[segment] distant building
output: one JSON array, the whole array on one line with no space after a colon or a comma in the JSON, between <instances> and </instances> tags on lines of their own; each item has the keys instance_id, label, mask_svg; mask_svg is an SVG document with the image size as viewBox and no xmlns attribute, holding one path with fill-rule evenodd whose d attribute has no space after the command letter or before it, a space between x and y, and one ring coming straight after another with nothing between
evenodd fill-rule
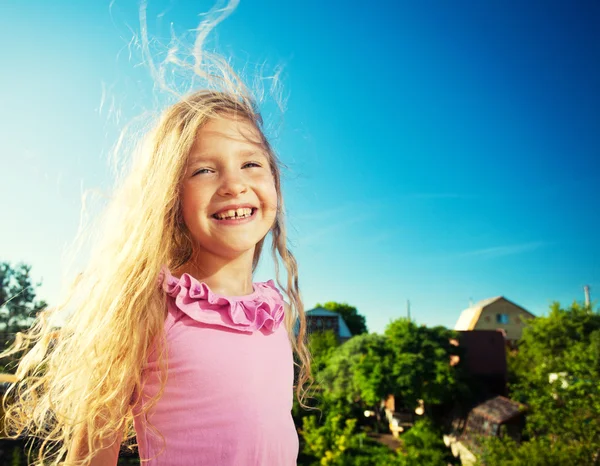
<instances>
[{"instance_id":1,"label":"distant building","mask_svg":"<svg viewBox=\"0 0 600 466\"><path fill-rule=\"evenodd\" d=\"M444 443L450 447L454 456L460 458L462 464L468 466L476 464L477 459L475 453L480 450L481 437L510 437L517 442L521 440L521 433L524 426L524 416L527 406L502 396L496 396L474 407L465 418L454 420L451 433L444 435Z\"/></svg>"},{"instance_id":2,"label":"distant building","mask_svg":"<svg viewBox=\"0 0 600 466\"><path fill-rule=\"evenodd\" d=\"M327 310L321 307L317 307L306 312L307 328L308 335L314 332L332 330L342 343L353 336L343 318L340 314Z\"/></svg>"},{"instance_id":3,"label":"distant building","mask_svg":"<svg viewBox=\"0 0 600 466\"><path fill-rule=\"evenodd\" d=\"M472 379L477 382L477 393L472 394L477 401L499 395L507 396L507 378L506 343L502 332L495 330L476 330L474 331L460 331L457 340L450 342L458 345L462 350L462 355L456 358L461 361L462 366ZM455 365L452 360L450 365Z\"/></svg>"},{"instance_id":4,"label":"distant building","mask_svg":"<svg viewBox=\"0 0 600 466\"><path fill-rule=\"evenodd\" d=\"M481 301L474 305L462 311L454 329L459 331L482 330L500 330L504 335L507 342L513 344L521 338L522 331L528 320L535 318L532 313L503 297L499 296Z\"/></svg>"}]
</instances>

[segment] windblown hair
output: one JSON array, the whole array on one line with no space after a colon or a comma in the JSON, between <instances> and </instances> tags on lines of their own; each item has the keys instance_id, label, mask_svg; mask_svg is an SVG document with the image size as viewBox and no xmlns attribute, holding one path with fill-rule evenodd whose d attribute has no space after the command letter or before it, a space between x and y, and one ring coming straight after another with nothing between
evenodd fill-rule
<instances>
[{"instance_id":1,"label":"windblown hair","mask_svg":"<svg viewBox=\"0 0 600 466\"><path fill-rule=\"evenodd\" d=\"M153 407L163 393L167 378L165 326L166 297L157 283L162 266L175 270L191 259L192 244L181 214L180 187L192 146L202 125L210 119L225 117L245 118L257 128L269 158L278 198L278 208L275 221L270 232L278 282L290 304L286 325L299 367L296 388L298 399L303 402L306 384L310 378L310 360L305 344L305 315L299 290L296 260L287 247L279 162L264 134L261 117L253 100L247 94L205 90L189 94L167 109L158 122L134 152L130 172L116 191L102 218L103 232L86 269L79 276L70 295L59 306L42 312L27 332L18 334L15 343L0 356L22 354L16 373L17 382L11 386L3 401L7 431L14 437L26 435L39 439L35 465L88 464L94 452L103 447L114 432L124 432L121 442L130 440L134 435L132 405L136 403L142 391L142 369L152 350L156 350L161 377L161 390L148 404L144 403L143 414ZM78 461L72 460L67 455L72 442L82 432L86 432L88 456ZM57 330L51 323L56 313L65 309L73 311L63 326ZM263 249L264 237L255 248L253 271L257 266ZM280 281L280 261L285 268L287 280ZM297 320L299 324L296 338L293 328Z\"/></svg>"}]
</instances>

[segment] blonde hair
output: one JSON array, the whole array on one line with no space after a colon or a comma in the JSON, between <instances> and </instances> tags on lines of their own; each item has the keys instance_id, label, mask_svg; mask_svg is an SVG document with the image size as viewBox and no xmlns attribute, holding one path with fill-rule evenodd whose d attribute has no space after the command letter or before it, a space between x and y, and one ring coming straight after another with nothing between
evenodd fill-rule
<instances>
[{"instance_id":1,"label":"blonde hair","mask_svg":"<svg viewBox=\"0 0 600 466\"><path fill-rule=\"evenodd\" d=\"M15 342L0 357L23 353L16 372L17 382L11 386L3 400L6 428L13 438L25 434L40 440L35 465L61 464L78 432L87 431L87 456L74 464L88 464L94 453L112 433L124 430L123 442L134 436L132 405L137 402L143 387L142 368L152 350L156 349L161 377L161 390L148 404L144 403L143 414L147 413L162 396L167 378L164 326L166 305L164 293L157 284L161 267L178 268L191 258L192 245L180 213L179 189L189 153L202 125L211 118L232 117L245 118L257 128L269 158L278 198L278 209L272 229L272 250L279 287L286 292L290 307L286 317L286 325L299 368L296 386L297 397L302 405L310 375L310 361L305 342L305 314L299 290L297 262L287 247L279 161L264 135L261 117L252 98L247 93L204 90L186 95L165 111L156 125L134 152L130 172L116 192L102 218L103 232L87 267L73 285L73 291L60 305L42 312L27 332L18 334ZM60 330L52 326L56 313L66 309L75 309ZM265 238L256 245L253 263L253 272L259 262ZM287 278L283 284L280 278L280 261L284 266ZM294 326L297 321L299 330L294 338Z\"/></svg>"}]
</instances>

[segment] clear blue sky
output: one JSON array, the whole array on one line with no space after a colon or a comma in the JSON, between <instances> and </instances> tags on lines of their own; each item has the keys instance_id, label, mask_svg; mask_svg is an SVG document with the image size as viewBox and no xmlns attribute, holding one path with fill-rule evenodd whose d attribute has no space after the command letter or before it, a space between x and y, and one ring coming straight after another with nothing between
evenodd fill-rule
<instances>
[{"instance_id":1,"label":"clear blue sky","mask_svg":"<svg viewBox=\"0 0 600 466\"><path fill-rule=\"evenodd\" d=\"M461 310L472 301L503 295L539 315L545 313L550 302L581 300L585 283L592 286L592 298L600 296L600 180L600 4L596 1L493 1L347 2L242 0L236 12L217 29L217 45L240 63L286 63L284 85L289 98L281 134L274 143L287 166L285 190L291 240L300 265L300 281L307 308L331 299L356 305L373 331L381 331L389 320L405 314L406 300L411 299L413 316L420 324L453 326ZM3 60L0 76L0 193L2 200L0 259L31 263L34 276L45 281L39 295L53 301L59 285L61 253L76 231L82 190L108 185L106 154L117 133L108 102L101 106L103 90L121 110L121 124L139 112L152 97L150 73L128 57L127 43L139 28L137 2L120 0L92 2L9 0L0 5L0 44ZM211 2L149 1L148 14L151 33L167 38L170 22L178 33L194 27ZM267 279L271 268L263 266L257 279Z\"/></svg>"}]
</instances>

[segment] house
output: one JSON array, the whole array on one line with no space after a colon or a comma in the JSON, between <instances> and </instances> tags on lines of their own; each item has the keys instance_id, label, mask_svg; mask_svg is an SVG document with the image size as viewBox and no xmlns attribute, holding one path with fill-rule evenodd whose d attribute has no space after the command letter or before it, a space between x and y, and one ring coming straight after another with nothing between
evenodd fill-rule
<instances>
[{"instance_id":1,"label":"house","mask_svg":"<svg viewBox=\"0 0 600 466\"><path fill-rule=\"evenodd\" d=\"M520 440L526 406L522 404L502 396L497 396L473 408L469 414L462 438L476 438L481 435L488 436L496 436L500 437L507 435L518 441Z\"/></svg>"},{"instance_id":2,"label":"house","mask_svg":"<svg viewBox=\"0 0 600 466\"><path fill-rule=\"evenodd\" d=\"M503 297L500 296L488 299L479 302L462 311L456 324L454 329L458 331L485 330L499 330L504 334L506 342L513 345L521 338L522 331L528 321L536 317L532 313Z\"/></svg>"},{"instance_id":3,"label":"house","mask_svg":"<svg viewBox=\"0 0 600 466\"><path fill-rule=\"evenodd\" d=\"M315 332L322 331L333 330L339 341L344 342L353 336L352 335L346 323L340 314L327 310L321 307L318 307L313 309L306 311L307 330L308 334Z\"/></svg>"},{"instance_id":4,"label":"house","mask_svg":"<svg viewBox=\"0 0 600 466\"><path fill-rule=\"evenodd\" d=\"M451 450L454 456L460 458L463 465L474 465L476 461L476 455L479 450L481 437L501 437L508 436L519 442L521 438L521 432L524 425L524 414L527 408L526 406L502 396L496 396L474 407L468 414L467 418L457 418L453 423L453 433L444 436L444 442Z\"/></svg>"},{"instance_id":5,"label":"house","mask_svg":"<svg viewBox=\"0 0 600 466\"><path fill-rule=\"evenodd\" d=\"M506 344L503 332L495 330L474 330L472 331L459 331L457 341L450 341L462 349L460 358L456 357L460 360L465 371L476 384L477 392L474 396L479 400L499 395L507 396L507 378ZM450 365L455 365L453 360Z\"/></svg>"}]
</instances>

